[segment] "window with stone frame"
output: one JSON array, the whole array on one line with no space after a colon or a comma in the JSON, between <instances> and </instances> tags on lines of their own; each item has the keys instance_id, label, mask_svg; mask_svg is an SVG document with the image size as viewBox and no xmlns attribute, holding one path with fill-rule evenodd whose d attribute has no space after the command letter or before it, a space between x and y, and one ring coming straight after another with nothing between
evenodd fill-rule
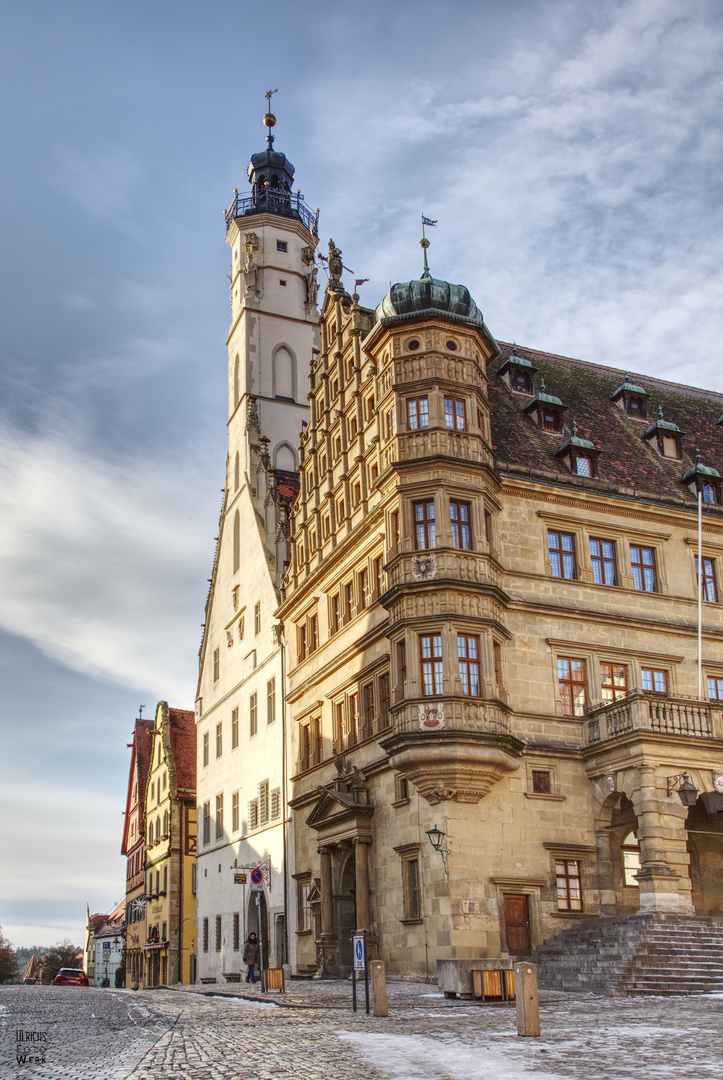
<instances>
[{"instance_id":1,"label":"window with stone frame","mask_svg":"<svg viewBox=\"0 0 723 1080\"><path fill-rule=\"evenodd\" d=\"M631 544L630 549L631 568L634 588L639 591L658 592L657 582L655 549Z\"/></svg>"},{"instance_id":2,"label":"window with stone frame","mask_svg":"<svg viewBox=\"0 0 723 1080\"><path fill-rule=\"evenodd\" d=\"M581 865L579 860L573 859L555 858L557 907L558 911L582 912L583 908L583 902L581 878Z\"/></svg>"},{"instance_id":3,"label":"window with stone frame","mask_svg":"<svg viewBox=\"0 0 723 1080\"><path fill-rule=\"evenodd\" d=\"M530 780L533 794L542 795L552 795L552 775L550 769L530 769Z\"/></svg>"},{"instance_id":4,"label":"window with stone frame","mask_svg":"<svg viewBox=\"0 0 723 1080\"><path fill-rule=\"evenodd\" d=\"M239 831L240 825L239 793L238 791L237 791L232 794L232 831L235 832Z\"/></svg>"},{"instance_id":5,"label":"window with stone frame","mask_svg":"<svg viewBox=\"0 0 723 1080\"><path fill-rule=\"evenodd\" d=\"M329 629L330 635L336 634L340 627L340 596L338 592L329 597Z\"/></svg>"},{"instance_id":6,"label":"window with stone frame","mask_svg":"<svg viewBox=\"0 0 723 1080\"><path fill-rule=\"evenodd\" d=\"M563 715L572 716L583 716L587 707L587 694L585 660L565 657L557 657L558 686Z\"/></svg>"},{"instance_id":7,"label":"window with stone frame","mask_svg":"<svg viewBox=\"0 0 723 1080\"><path fill-rule=\"evenodd\" d=\"M354 615L354 584L352 580L343 586L343 616L345 624L351 621Z\"/></svg>"},{"instance_id":8,"label":"window with stone frame","mask_svg":"<svg viewBox=\"0 0 723 1080\"><path fill-rule=\"evenodd\" d=\"M436 532L435 505L433 498L419 502L413 503L415 538L415 545L418 550L431 549L435 547Z\"/></svg>"},{"instance_id":9,"label":"window with stone frame","mask_svg":"<svg viewBox=\"0 0 723 1080\"><path fill-rule=\"evenodd\" d=\"M403 912L403 921L416 921L422 919L421 902L420 860L419 844L409 844L395 850L400 854L402 878Z\"/></svg>"},{"instance_id":10,"label":"window with stone frame","mask_svg":"<svg viewBox=\"0 0 723 1080\"><path fill-rule=\"evenodd\" d=\"M215 918L215 949L217 952L221 952L222 944L222 916L218 914Z\"/></svg>"},{"instance_id":11,"label":"window with stone frame","mask_svg":"<svg viewBox=\"0 0 723 1080\"><path fill-rule=\"evenodd\" d=\"M708 696L710 700L718 700L723 701L723 678L719 678L714 676L707 676L707 680Z\"/></svg>"},{"instance_id":12,"label":"window with stone frame","mask_svg":"<svg viewBox=\"0 0 723 1080\"><path fill-rule=\"evenodd\" d=\"M631 830L623 839L621 846L621 855L624 885L630 887L640 887L636 875L641 868L640 849L638 839L634 830Z\"/></svg>"},{"instance_id":13,"label":"window with stone frame","mask_svg":"<svg viewBox=\"0 0 723 1080\"><path fill-rule=\"evenodd\" d=\"M254 630L256 636L261 632L261 602L256 602L254 610Z\"/></svg>"},{"instance_id":14,"label":"window with stone frame","mask_svg":"<svg viewBox=\"0 0 723 1080\"><path fill-rule=\"evenodd\" d=\"M259 806L258 799L256 798L249 801L248 806L248 825L249 829L257 829L259 822Z\"/></svg>"},{"instance_id":15,"label":"window with stone frame","mask_svg":"<svg viewBox=\"0 0 723 1080\"><path fill-rule=\"evenodd\" d=\"M368 738L374 733L375 717L374 682L369 682L362 687L362 722L360 732L360 736L362 740Z\"/></svg>"},{"instance_id":16,"label":"window with stone frame","mask_svg":"<svg viewBox=\"0 0 723 1080\"><path fill-rule=\"evenodd\" d=\"M396 428L396 408L394 407L388 409L385 416L385 435L387 440L391 439L394 436Z\"/></svg>"},{"instance_id":17,"label":"window with stone frame","mask_svg":"<svg viewBox=\"0 0 723 1080\"><path fill-rule=\"evenodd\" d=\"M312 927L311 908L309 902L309 894L311 886L311 877L309 875L297 880L297 923L296 932L299 934L306 934L311 932Z\"/></svg>"},{"instance_id":18,"label":"window with stone frame","mask_svg":"<svg viewBox=\"0 0 723 1080\"><path fill-rule=\"evenodd\" d=\"M281 815L281 789L278 787L270 790L270 816L271 820L277 820Z\"/></svg>"},{"instance_id":19,"label":"window with stone frame","mask_svg":"<svg viewBox=\"0 0 723 1080\"><path fill-rule=\"evenodd\" d=\"M448 429L461 431L466 430L466 408L464 400L450 397L445 397L444 402L445 422Z\"/></svg>"},{"instance_id":20,"label":"window with stone frame","mask_svg":"<svg viewBox=\"0 0 723 1080\"><path fill-rule=\"evenodd\" d=\"M250 737L256 736L258 729L258 704L257 693L255 692L249 697L249 733Z\"/></svg>"},{"instance_id":21,"label":"window with stone frame","mask_svg":"<svg viewBox=\"0 0 723 1080\"><path fill-rule=\"evenodd\" d=\"M203 952L209 952L209 921L208 917L204 917L202 921L202 946Z\"/></svg>"},{"instance_id":22,"label":"window with stone frame","mask_svg":"<svg viewBox=\"0 0 723 1080\"><path fill-rule=\"evenodd\" d=\"M368 572L366 567L359 572L357 586L358 584L358 594L357 601L359 610L363 610L367 607L368 593Z\"/></svg>"},{"instance_id":23,"label":"window with stone frame","mask_svg":"<svg viewBox=\"0 0 723 1080\"><path fill-rule=\"evenodd\" d=\"M219 680L220 674L220 651L218 647L213 653L213 681L215 682Z\"/></svg>"},{"instance_id":24,"label":"window with stone frame","mask_svg":"<svg viewBox=\"0 0 723 1080\"><path fill-rule=\"evenodd\" d=\"M210 801L206 801L203 805L202 819L203 825L203 842L205 846L210 843L211 835L211 816Z\"/></svg>"},{"instance_id":25,"label":"window with stone frame","mask_svg":"<svg viewBox=\"0 0 723 1080\"><path fill-rule=\"evenodd\" d=\"M268 824L270 813L270 800L269 783L268 779L263 781L259 785L259 793L258 797L259 813L259 825L264 826Z\"/></svg>"},{"instance_id":26,"label":"window with stone frame","mask_svg":"<svg viewBox=\"0 0 723 1080\"><path fill-rule=\"evenodd\" d=\"M379 723L379 730L385 730L389 723L390 685L390 677L388 672L380 676L379 681L379 700L380 704Z\"/></svg>"},{"instance_id":27,"label":"window with stone frame","mask_svg":"<svg viewBox=\"0 0 723 1080\"><path fill-rule=\"evenodd\" d=\"M204 731L202 741L202 758L203 766L208 766L210 754L209 750L210 742L209 733Z\"/></svg>"},{"instance_id":28,"label":"window with stone frame","mask_svg":"<svg viewBox=\"0 0 723 1080\"><path fill-rule=\"evenodd\" d=\"M463 694L470 696L479 696L480 690L479 639L475 636L464 634L457 634L457 640L458 662Z\"/></svg>"},{"instance_id":29,"label":"window with stone frame","mask_svg":"<svg viewBox=\"0 0 723 1080\"><path fill-rule=\"evenodd\" d=\"M554 530L548 530L548 549L549 559L552 576L560 578L571 579L577 579L577 569L575 553L575 535Z\"/></svg>"},{"instance_id":30,"label":"window with stone frame","mask_svg":"<svg viewBox=\"0 0 723 1080\"><path fill-rule=\"evenodd\" d=\"M629 691L627 665L609 662L600 662L601 688L601 700L605 703L613 702L627 695Z\"/></svg>"},{"instance_id":31,"label":"window with stone frame","mask_svg":"<svg viewBox=\"0 0 723 1080\"><path fill-rule=\"evenodd\" d=\"M240 947L240 913L236 911L233 915L232 929L233 943L233 951L239 951Z\"/></svg>"},{"instance_id":32,"label":"window with stone frame","mask_svg":"<svg viewBox=\"0 0 723 1080\"><path fill-rule=\"evenodd\" d=\"M454 548L464 550L471 550L470 504L456 500L450 500L450 522Z\"/></svg>"},{"instance_id":33,"label":"window with stone frame","mask_svg":"<svg viewBox=\"0 0 723 1080\"><path fill-rule=\"evenodd\" d=\"M222 756L223 748L223 726L222 722L216 723L216 758L218 759Z\"/></svg>"},{"instance_id":34,"label":"window with stone frame","mask_svg":"<svg viewBox=\"0 0 723 1080\"><path fill-rule=\"evenodd\" d=\"M641 667L641 678L642 688L644 692L658 694L662 696L668 694L668 679L667 672L663 670Z\"/></svg>"},{"instance_id":35,"label":"window with stone frame","mask_svg":"<svg viewBox=\"0 0 723 1080\"><path fill-rule=\"evenodd\" d=\"M434 696L443 694L443 674L442 641L441 634L420 635L420 659L422 682L422 695L427 696Z\"/></svg>"},{"instance_id":36,"label":"window with stone frame","mask_svg":"<svg viewBox=\"0 0 723 1080\"><path fill-rule=\"evenodd\" d=\"M600 538L589 538L591 563L593 572L594 583L613 586L617 586L616 547L614 541Z\"/></svg>"},{"instance_id":37,"label":"window with stone frame","mask_svg":"<svg viewBox=\"0 0 723 1080\"><path fill-rule=\"evenodd\" d=\"M215 818L215 835L216 839L221 839L223 836L224 799L223 793L216 795L215 804L216 813Z\"/></svg>"},{"instance_id":38,"label":"window with stone frame","mask_svg":"<svg viewBox=\"0 0 723 1080\"><path fill-rule=\"evenodd\" d=\"M275 677L267 681L267 725L270 725L274 723L276 719L276 690Z\"/></svg>"},{"instance_id":39,"label":"window with stone frame","mask_svg":"<svg viewBox=\"0 0 723 1080\"><path fill-rule=\"evenodd\" d=\"M375 594L376 600L384 593L384 582L383 577L384 573L383 568L383 557L379 556L373 560L373 577Z\"/></svg>"},{"instance_id":40,"label":"window with stone frame","mask_svg":"<svg viewBox=\"0 0 723 1080\"><path fill-rule=\"evenodd\" d=\"M713 558L703 557L703 573L701 582L699 574L699 566L697 554L694 559L696 579L701 589L703 600L710 603L718 603L718 597L715 567L715 561Z\"/></svg>"},{"instance_id":41,"label":"window with stone frame","mask_svg":"<svg viewBox=\"0 0 723 1080\"><path fill-rule=\"evenodd\" d=\"M299 731L299 765L300 771L306 771L311 765L311 724L308 722L300 724Z\"/></svg>"},{"instance_id":42,"label":"window with stone frame","mask_svg":"<svg viewBox=\"0 0 723 1080\"><path fill-rule=\"evenodd\" d=\"M416 430L429 427L429 419L428 398L425 396L416 398L410 398L406 400L407 412L407 421L409 430Z\"/></svg>"}]
</instances>

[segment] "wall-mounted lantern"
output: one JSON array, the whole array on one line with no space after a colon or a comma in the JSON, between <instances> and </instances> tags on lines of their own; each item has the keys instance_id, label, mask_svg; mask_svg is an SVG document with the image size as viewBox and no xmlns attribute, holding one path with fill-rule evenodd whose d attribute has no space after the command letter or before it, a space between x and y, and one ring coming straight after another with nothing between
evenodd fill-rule
<instances>
[{"instance_id":1,"label":"wall-mounted lantern","mask_svg":"<svg viewBox=\"0 0 723 1080\"><path fill-rule=\"evenodd\" d=\"M667 778L667 793L669 797L676 792L677 792L681 802L684 807L690 807L696 804L698 796L698 791L690 779L687 773L681 774Z\"/></svg>"}]
</instances>

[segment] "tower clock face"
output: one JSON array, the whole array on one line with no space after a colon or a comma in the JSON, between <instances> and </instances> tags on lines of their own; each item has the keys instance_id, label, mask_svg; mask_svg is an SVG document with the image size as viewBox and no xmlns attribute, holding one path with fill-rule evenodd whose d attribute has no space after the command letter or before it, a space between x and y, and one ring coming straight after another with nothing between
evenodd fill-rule
<instances>
[{"instance_id":1,"label":"tower clock face","mask_svg":"<svg viewBox=\"0 0 723 1080\"><path fill-rule=\"evenodd\" d=\"M716 792L723 794L723 772L717 772L714 776L713 784Z\"/></svg>"}]
</instances>

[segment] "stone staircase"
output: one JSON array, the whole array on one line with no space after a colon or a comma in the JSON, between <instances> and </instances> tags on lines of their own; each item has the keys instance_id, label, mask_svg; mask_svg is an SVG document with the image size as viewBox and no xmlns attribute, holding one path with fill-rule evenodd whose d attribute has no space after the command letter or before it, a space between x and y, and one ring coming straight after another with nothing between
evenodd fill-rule
<instances>
[{"instance_id":1,"label":"stone staircase","mask_svg":"<svg viewBox=\"0 0 723 1080\"><path fill-rule=\"evenodd\" d=\"M533 958L537 965L540 988L570 991L594 991L618 995L639 994L669 995L698 993L723 992L723 919L706 917L645 914L628 917L605 917L586 920L548 940L535 951Z\"/></svg>"}]
</instances>

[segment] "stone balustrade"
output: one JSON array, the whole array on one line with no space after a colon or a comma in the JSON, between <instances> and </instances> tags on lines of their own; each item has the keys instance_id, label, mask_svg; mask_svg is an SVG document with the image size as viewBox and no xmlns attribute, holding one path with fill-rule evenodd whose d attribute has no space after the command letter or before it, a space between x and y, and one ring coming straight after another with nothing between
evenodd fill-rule
<instances>
[{"instance_id":1,"label":"stone balustrade","mask_svg":"<svg viewBox=\"0 0 723 1080\"><path fill-rule=\"evenodd\" d=\"M585 721L585 744L589 746L638 731L698 738L723 738L723 708L721 703L701 701L694 699L665 697L639 691L634 691L617 701L596 706L588 711Z\"/></svg>"}]
</instances>

